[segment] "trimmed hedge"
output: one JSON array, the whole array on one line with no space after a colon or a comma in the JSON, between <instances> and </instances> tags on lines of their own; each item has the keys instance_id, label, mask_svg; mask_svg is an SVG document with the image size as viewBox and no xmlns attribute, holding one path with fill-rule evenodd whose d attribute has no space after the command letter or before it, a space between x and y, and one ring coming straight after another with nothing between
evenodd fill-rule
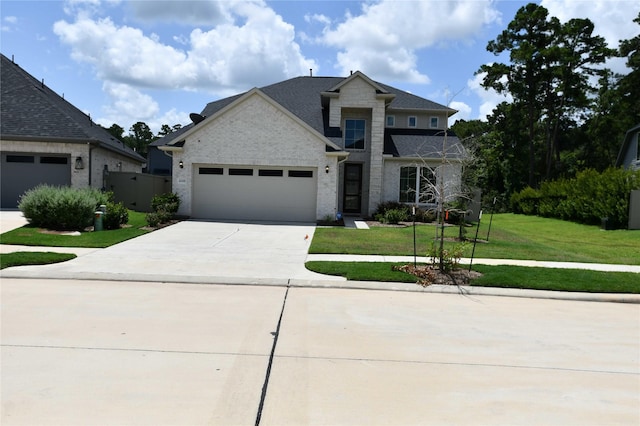
<instances>
[{"instance_id":1,"label":"trimmed hedge","mask_svg":"<svg viewBox=\"0 0 640 426\"><path fill-rule=\"evenodd\" d=\"M632 171L621 168L610 168L600 173L592 169L588 169L577 173L575 178L555 181L544 182L538 190L528 187L511 196L511 205L514 212L523 214L554 218L592 225L600 225L604 217L608 219L608 227L614 229L625 228L628 222L629 195L632 190L640 189L640 171Z\"/></svg>"},{"instance_id":2,"label":"trimmed hedge","mask_svg":"<svg viewBox=\"0 0 640 426\"><path fill-rule=\"evenodd\" d=\"M48 229L65 231L69 230L80 231L93 224L94 213L99 205L109 202L109 195L93 188L81 189L76 189L68 187L58 187L46 185L40 185L22 194L18 206L31 225Z\"/></svg>"},{"instance_id":3,"label":"trimmed hedge","mask_svg":"<svg viewBox=\"0 0 640 426\"><path fill-rule=\"evenodd\" d=\"M180 205L180 197L175 193L167 193L154 196L151 202L152 212L147 214L146 217L147 224L151 227L156 227L171 220L178 210Z\"/></svg>"},{"instance_id":4,"label":"trimmed hedge","mask_svg":"<svg viewBox=\"0 0 640 426\"><path fill-rule=\"evenodd\" d=\"M111 202L106 203L106 215L103 216L103 229L107 230L111 230L118 229L123 225L127 224L129 218L127 209L121 202L117 203Z\"/></svg>"}]
</instances>

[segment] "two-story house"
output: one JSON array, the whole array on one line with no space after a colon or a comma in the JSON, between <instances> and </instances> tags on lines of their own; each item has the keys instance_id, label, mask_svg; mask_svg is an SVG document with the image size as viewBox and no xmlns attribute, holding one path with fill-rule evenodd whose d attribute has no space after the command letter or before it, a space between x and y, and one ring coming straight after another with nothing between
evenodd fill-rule
<instances>
[{"instance_id":1,"label":"two-story house","mask_svg":"<svg viewBox=\"0 0 640 426\"><path fill-rule=\"evenodd\" d=\"M210 103L198 114L192 114L193 123L153 144L172 156L173 189L182 199L180 213L195 218L230 220L314 221L340 214L368 217L374 213L379 203L386 201L398 201L411 204L432 205L436 202L433 191L434 185L450 193L460 184L460 172L464 151L457 137L450 132L445 136L448 118L455 110L372 80L359 71L347 77L298 77ZM447 163L434 174L435 168L443 165L443 149Z\"/></svg>"}]
</instances>

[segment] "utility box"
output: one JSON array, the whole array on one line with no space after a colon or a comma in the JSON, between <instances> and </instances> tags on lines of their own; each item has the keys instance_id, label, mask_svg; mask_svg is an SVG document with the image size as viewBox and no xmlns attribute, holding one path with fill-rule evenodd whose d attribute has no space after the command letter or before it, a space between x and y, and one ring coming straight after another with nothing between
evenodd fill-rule
<instances>
[{"instance_id":1,"label":"utility box","mask_svg":"<svg viewBox=\"0 0 640 426\"><path fill-rule=\"evenodd\" d=\"M94 231L102 231L103 229L103 212L101 211L96 211L94 214Z\"/></svg>"},{"instance_id":2,"label":"utility box","mask_svg":"<svg viewBox=\"0 0 640 426\"><path fill-rule=\"evenodd\" d=\"M629 215L628 230L640 230L640 190L635 190L630 192L629 209Z\"/></svg>"}]
</instances>

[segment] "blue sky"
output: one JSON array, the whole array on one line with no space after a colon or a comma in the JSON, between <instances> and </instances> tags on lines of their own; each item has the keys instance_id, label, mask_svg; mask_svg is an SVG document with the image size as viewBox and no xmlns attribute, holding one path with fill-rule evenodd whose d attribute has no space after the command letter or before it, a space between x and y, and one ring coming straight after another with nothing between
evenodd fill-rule
<instances>
[{"instance_id":1,"label":"blue sky","mask_svg":"<svg viewBox=\"0 0 640 426\"><path fill-rule=\"evenodd\" d=\"M296 1L204 0L71 0L59 1L1 0L0 5L0 51L86 113L106 128L115 122L127 130L136 121L145 121L156 133L162 124L188 124L190 112L200 112L208 102L292 77L309 74L310 67L316 76L346 76L359 69L371 78L460 110L452 119L483 119L503 97L478 87L480 76L473 76L482 64L509 58L494 56L486 51L486 44L503 31L525 1L465 0ZM637 0L538 0L563 22L573 18L590 18L595 24L595 32L605 37L612 47L617 47L619 40L634 37L639 27L632 21L640 9ZM625 72L624 61L617 59L608 65L616 71Z\"/></svg>"}]
</instances>

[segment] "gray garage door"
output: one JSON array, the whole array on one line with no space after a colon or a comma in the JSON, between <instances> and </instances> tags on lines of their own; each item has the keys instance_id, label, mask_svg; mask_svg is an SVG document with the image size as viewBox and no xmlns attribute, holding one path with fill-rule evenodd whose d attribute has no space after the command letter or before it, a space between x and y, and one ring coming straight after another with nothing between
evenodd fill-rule
<instances>
[{"instance_id":1,"label":"gray garage door","mask_svg":"<svg viewBox=\"0 0 640 426\"><path fill-rule=\"evenodd\" d=\"M317 169L309 169L281 167L275 167L195 165L193 172L193 188L192 217L197 218L224 220L255 220L316 222Z\"/></svg>"},{"instance_id":2,"label":"gray garage door","mask_svg":"<svg viewBox=\"0 0 640 426\"><path fill-rule=\"evenodd\" d=\"M3 152L1 158L1 208L16 208L19 197L26 191L40 184L48 184L54 186L69 186L71 182L70 156L49 154L19 153Z\"/></svg>"}]
</instances>

